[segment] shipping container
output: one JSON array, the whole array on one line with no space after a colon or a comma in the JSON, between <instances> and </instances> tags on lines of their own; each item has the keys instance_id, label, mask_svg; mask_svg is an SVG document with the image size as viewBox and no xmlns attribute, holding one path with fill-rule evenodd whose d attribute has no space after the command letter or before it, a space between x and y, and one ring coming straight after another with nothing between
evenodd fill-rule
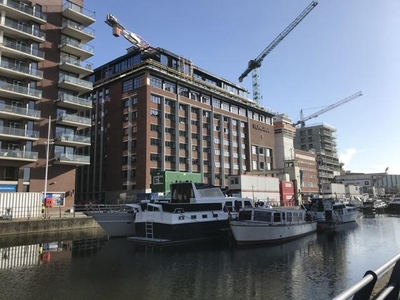
<instances>
[{"instance_id":1,"label":"shipping container","mask_svg":"<svg viewBox=\"0 0 400 300\"><path fill-rule=\"evenodd\" d=\"M43 195L42 193L19 192L13 193L0 193L0 218L4 219L8 219L12 216L12 219L19 218L36 218L41 216L41 210Z\"/></svg>"},{"instance_id":2,"label":"shipping container","mask_svg":"<svg viewBox=\"0 0 400 300\"><path fill-rule=\"evenodd\" d=\"M232 175L228 177L228 189L229 193L239 195L237 196L253 199L254 202L259 201L269 201L273 205L280 205L280 200L279 179L277 178L261 176L249 175Z\"/></svg>"},{"instance_id":3,"label":"shipping container","mask_svg":"<svg viewBox=\"0 0 400 300\"><path fill-rule=\"evenodd\" d=\"M346 197L345 185L344 184L332 183L322 183L321 190L324 197L333 197L337 198L342 199Z\"/></svg>"}]
</instances>

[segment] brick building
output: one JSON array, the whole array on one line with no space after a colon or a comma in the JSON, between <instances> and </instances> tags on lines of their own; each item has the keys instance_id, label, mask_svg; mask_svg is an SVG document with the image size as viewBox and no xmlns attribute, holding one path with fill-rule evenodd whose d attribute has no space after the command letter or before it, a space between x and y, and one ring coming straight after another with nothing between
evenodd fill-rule
<instances>
[{"instance_id":1,"label":"brick building","mask_svg":"<svg viewBox=\"0 0 400 300\"><path fill-rule=\"evenodd\" d=\"M84 1L38 0L33 2L25 1L4 0L0 2L0 53L1 57L0 70L0 192L43 192L56 193L62 198L58 205L69 207L74 203L75 185L75 173L77 166L90 164L89 155L82 147L90 145L90 137L86 134L91 126L91 120L86 115L91 108L92 103L81 95L90 92L93 87L92 83L82 78L93 72L92 66L83 61L94 55L93 48L86 43L95 37L89 25L96 21L94 13L82 7Z\"/></svg>"},{"instance_id":2,"label":"brick building","mask_svg":"<svg viewBox=\"0 0 400 300\"><path fill-rule=\"evenodd\" d=\"M94 84L93 92L86 94L92 99L91 164L87 167L80 168L77 178L77 201L113 202L124 197L150 191L152 171L173 171L198 172L202 174L203 182L224 187L228 184L228 175L242 174L250 170L270 170L275 167L274 156L274 131L272 120L274 114L247 98L248 92L243 88L196 66L190 61L161 48L147 48L146 50L132 49L122 56L95 69L94 73L87 78Z\"/></svg>"}]
</instances>

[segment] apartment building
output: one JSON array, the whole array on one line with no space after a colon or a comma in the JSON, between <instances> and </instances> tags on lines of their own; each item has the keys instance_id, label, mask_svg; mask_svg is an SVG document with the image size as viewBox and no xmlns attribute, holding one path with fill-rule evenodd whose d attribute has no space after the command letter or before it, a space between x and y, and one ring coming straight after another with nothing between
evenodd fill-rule
<instances>
[{"instance_id":1,"label":"apartment building","mask_svg":"<svg viewBox=\"0 0 400 300\"><path fill-rule=\"evenodd\" d=\"M92 82L82 79L93 72L93 66L85 61L95 54L89 43L94 37L94 31L89 27L95 20L94 12L84 9L82 0L69 1L55 0L20 1L10 0L1 0L0 5L0 187L0 192L47 192L49 197L57 194L57 201L54 205L70 207L74 203L76 167L90 163L88 150L83 148L90 145L89 131L91 124L89 112L92 106L91 100L86 99L82 95L91 91L93 87Z\"/></svg>"},{"instance_id":2,"label":"apartment building","mask_svg":"<svg viewBox=\"0 0 400 300\"><path fill-rule=\"evenodd\" d=\"M202 174L203 182L224 187L228 184L228 175L240 174L255 170L270 170L274 168L274 131L272 120L274 114L247 98L248 93L246 89L196 66L189 60L163 49L150 47L144 50L132 49L122 56L95 69L94 73L86 78L94 84L94 90L86 95L92 99L91 163L89 167L80 168L77 177L77 201L104 203L114 202L127 196L150 192L152 172L167 171L197 172Z\"/></svg>"},{"instance_id":3,"label":"apartment building","mask_svg":"<svg viewBox=\"0 0 400 300\"><path fill-rule=\"evenodd\" d=\"M340 175L340 169L339 159L337 151L336 132L336 128L324 123L311 126L305 126L297 129L294 141L295 148L304 151L313 151L316 155L318 167L318 176L320 184L325 183L333 182L335 176Z\"/></svg>"}]
</instances>

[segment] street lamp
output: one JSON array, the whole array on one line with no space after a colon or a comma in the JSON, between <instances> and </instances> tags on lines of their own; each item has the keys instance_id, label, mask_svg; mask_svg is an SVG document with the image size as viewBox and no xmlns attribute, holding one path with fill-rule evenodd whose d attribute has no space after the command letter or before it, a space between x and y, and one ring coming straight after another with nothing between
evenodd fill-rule
<instances>
[{"instance_id":1,"label":"street lamp","mask_svg":"<svg viewBox=\"0 0 400 300\"><path fill-rule=\"evenodd\" d=\"M48 176L49 158L49 149L51 141L50 141L51 123L51 116L49 116L48 127L48 132L46 146L46 160L45 171L44 190L44 195L43 202L45 202L47 195ZM46 211L44 211L47 212L47 206L46 208L45 206ZM44 203L45 205L46 206L46 203ZM47 213L45 215L46 217Z\"/></svg>"}]
</instances>

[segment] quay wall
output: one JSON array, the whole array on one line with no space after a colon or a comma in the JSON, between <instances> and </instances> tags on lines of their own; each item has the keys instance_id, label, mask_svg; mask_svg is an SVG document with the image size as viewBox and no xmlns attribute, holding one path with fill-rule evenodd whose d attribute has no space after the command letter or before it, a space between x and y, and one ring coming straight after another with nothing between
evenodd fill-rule
<instances>
[{"instance_id":1,"label":"quay wall","mask_svg":"<svg viewBox=\"0 0 400 300\"><path fill-rule=\"evenodd\" d=\"M93 218L89 217L70 217L68 218L38 219L25 220L15 219L11 221L0 221L0 236L33 233L52 232L56 231L81 229L100 228L98 224Z\"/></svg>"}]
</instances>

